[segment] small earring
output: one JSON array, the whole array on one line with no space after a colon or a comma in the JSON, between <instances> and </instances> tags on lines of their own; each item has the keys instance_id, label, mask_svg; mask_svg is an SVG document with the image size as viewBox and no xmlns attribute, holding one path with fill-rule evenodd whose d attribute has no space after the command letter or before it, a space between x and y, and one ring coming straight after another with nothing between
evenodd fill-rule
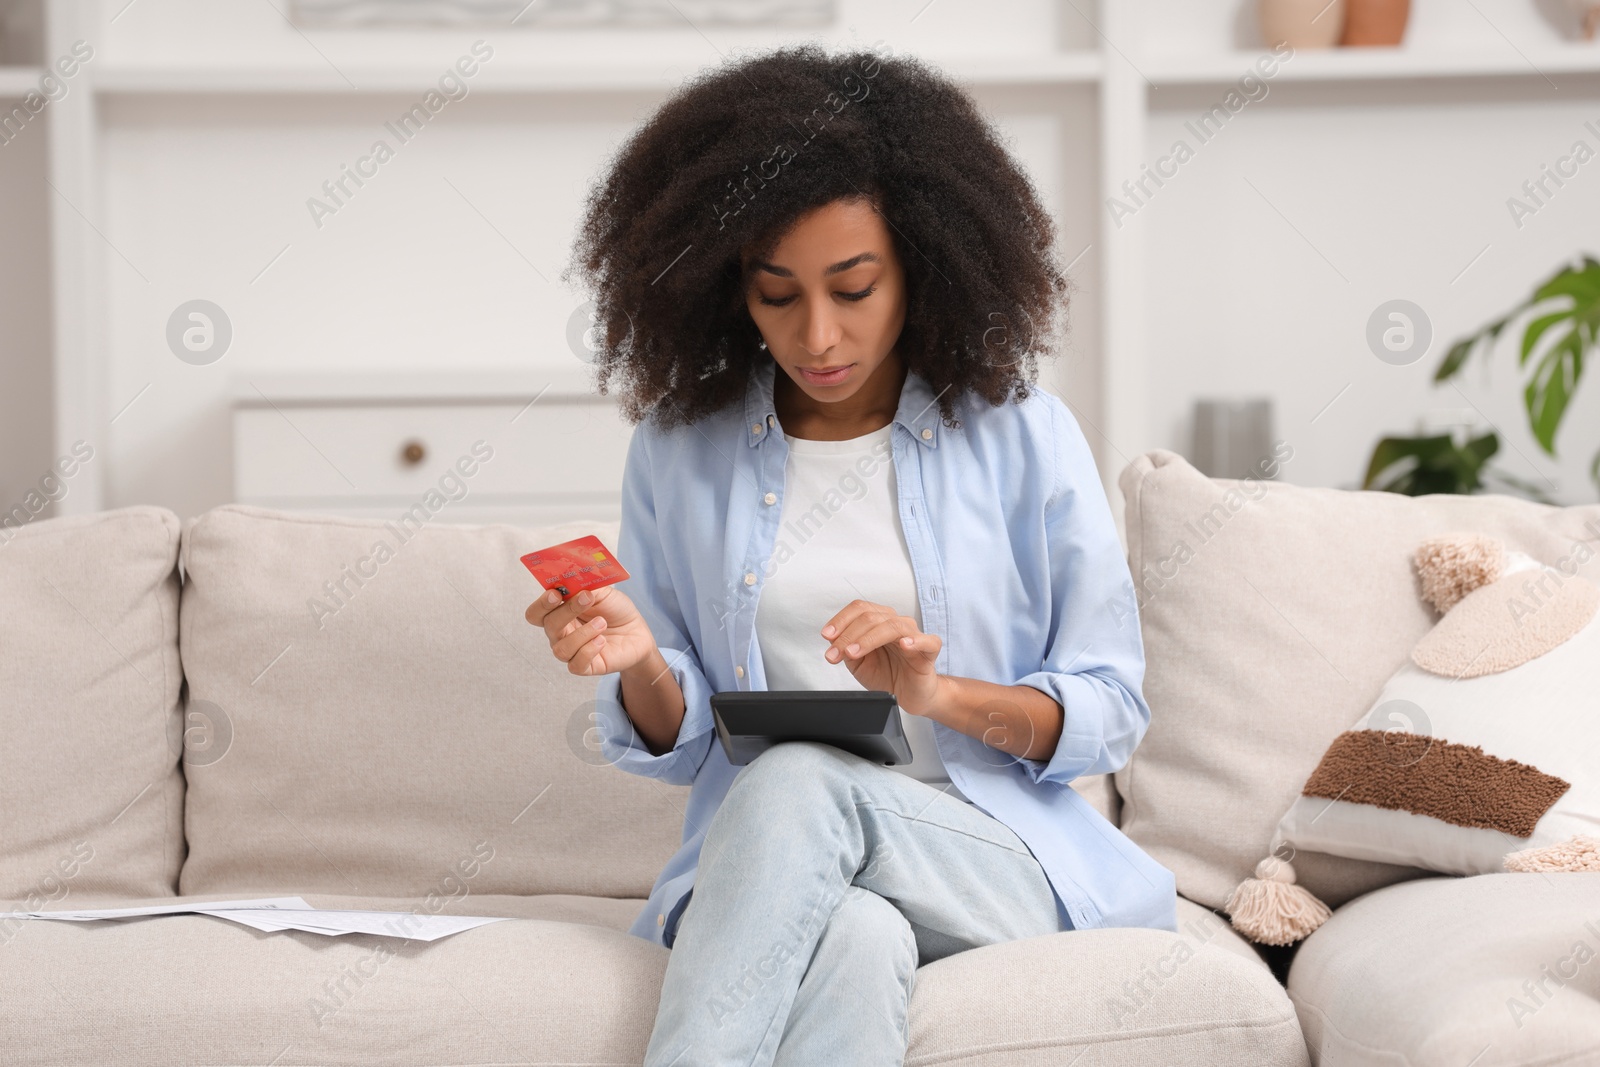
<instances>
[{"instance_id":1,"label":"small earring","mask_svg":"<svg viewBox=\"0 0 1600 1067\"><path fill-rule=\"evenodd\" d=\"M758 342L758 347L763 350L767 349L767 345L765 341L760 341L762 342Z\"/></svg>"}]
</instances>

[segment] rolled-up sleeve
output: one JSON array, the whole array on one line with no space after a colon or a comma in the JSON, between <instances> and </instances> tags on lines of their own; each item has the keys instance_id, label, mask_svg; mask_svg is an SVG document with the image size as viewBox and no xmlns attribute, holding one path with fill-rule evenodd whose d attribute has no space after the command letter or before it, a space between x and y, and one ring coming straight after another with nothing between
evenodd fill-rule
<instances>
[{"instance_id":1,"label":"rolled-up sleeve","mask_svg":"<svg viewBox=\"0 0 1600 1067\"><path fill-rule=\"evenodd\" d=\"M1066 783L1081 776L1114 772L1125 765L1148 728L1151 713L1141 691L1145 664L1134 587L1092 454L1075 418L1060 400L1052 398L1051 408L1057 480L1044 512L1050 575L1051 636L1041 668L1014 681L1038 689L1055 699L1064 710L1063 730L1049 760L1019 759L1033 781Z\"/></svg>"},{"instance_id":2,"label":"rolled-up sleeve","mask_svg":"<svg viewBox=\"0 0 1600 1067\"><path fill-rule=\"evenodd\" d=\"M601 676L597 683L595 719L603 758L626 771L680 785L691 784L706 756L714 732L709 700L712 690L691 640L672 581L657 524L655 505L656 488L650 454L651 425L642 421L632 434L626 460L622 491L622 514L616 554L631 576L615 587L628 596L641 612L685 698L685 715L672 749L659 755L652 754L623 708L620 671Z\"/></svg>"}]
</instances>

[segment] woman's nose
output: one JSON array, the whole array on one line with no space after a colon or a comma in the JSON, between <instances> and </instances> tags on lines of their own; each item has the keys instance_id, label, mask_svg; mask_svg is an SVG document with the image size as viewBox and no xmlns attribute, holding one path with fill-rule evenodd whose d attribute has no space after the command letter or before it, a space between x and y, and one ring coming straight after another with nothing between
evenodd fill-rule
<instances>
[{"instance_id":1,"label":"woman's nose","mask_svg":"<svg viewBox=\"0 0 1600 1067\"><path fill-rule=\"evenodd\" d=\"M840 337L841 331L831 309L824 304L812 303L807 313L800 342L810 355L819 357L837 344Z\"/></svg>"}]
</instances>

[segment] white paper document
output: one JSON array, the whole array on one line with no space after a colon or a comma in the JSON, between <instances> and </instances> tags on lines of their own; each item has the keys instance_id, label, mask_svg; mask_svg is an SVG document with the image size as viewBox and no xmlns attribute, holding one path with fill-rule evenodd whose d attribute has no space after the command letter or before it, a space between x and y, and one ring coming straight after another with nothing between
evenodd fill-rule
<instances>
[{"instance_id":1,"label":"white paper document","mask_svg":"<svg viewBox=\"0 0 1600 1067\"><path fill-rule=\"evenodd\" d=\"M310 909L208 909L201 912L264 930L294 929L333 936L351 933L376 934L429 942L460 932L495 922L506 921L506 917L423 915L405 912Z\"/></svg>"},{"instance_id":2,"label":"white paper document","mask_svg":"<svg viewBox=\"0 0 1600 1067\"><path fill-rule=\"evenodd\" d=\"M201 913L206 909L312 909L302 897L287 897L207 902L192 902L142 907L78 910L13 912L4 914L16 918L42 918L75 921L130 918L169 914Z\"/></svg>"},{"instance_id":3,"label":"white paper document","mask_svg":"<svg viewBox=\"0 0 1600 1067\"><path fill-rule=\"evenodd\" d=\"M128 908L0 913L0 917L77 921L124 920L176 914L206 914L265 931L297 930L331 936L353 933L377 934L427 942L508 918L472 916L422 915L410 912L316 909L299 896L245 900L228 900Z\"/></svg>"}]
</instances>

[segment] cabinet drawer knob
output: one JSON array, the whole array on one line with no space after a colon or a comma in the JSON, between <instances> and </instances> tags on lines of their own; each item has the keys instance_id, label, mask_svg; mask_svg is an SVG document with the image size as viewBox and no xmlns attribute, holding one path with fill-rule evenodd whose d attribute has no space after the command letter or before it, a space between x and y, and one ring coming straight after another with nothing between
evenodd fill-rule
<instances>
[{"instance_id":1,"label":"cabinet drawer knob","mask_svg":"<svg viewBox=\"0 0 1600 1067\"><path fill-rule=\"evenodd\" d=\"M405 443L400 454L406 464L412 466L420 464L426 457L426 449L421 442L413 440Z\"/></svg>"}]
</instances>

